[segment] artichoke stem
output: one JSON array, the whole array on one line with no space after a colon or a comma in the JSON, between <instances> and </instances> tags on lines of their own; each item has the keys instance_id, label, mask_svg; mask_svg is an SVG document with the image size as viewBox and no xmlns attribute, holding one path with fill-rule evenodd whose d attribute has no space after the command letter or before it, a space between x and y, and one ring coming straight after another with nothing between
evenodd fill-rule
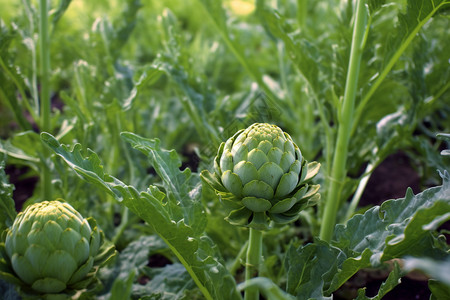
<instances>
[{"instance_id":1,"label":"artichoke stem","mask_svg":"<svg viewBox=\"0 0 450 300\"><path fill-rule=\"evenodd\" d=\"M51 132L51 118L50 120L51 105L49 85L50 69L49 35L48 16L48 0L41 0L40 3L39 41L40 69L40 90L41 88L40 97L40 132ZM42 183L42 200L51 200L52 190L51 173L46 159L50 156L50 149L44 146L44 155L41 162L42 164L42 173L41 177Z\"/></svg>"},{"instance_id":2,"label":"artichoke stem","mask_svg":"<svg viewBox=\"0 0 450 300\"><path fill-rule=\"evenodd\" d=\"M257 230L250 227L249 236L249 243L247 251L246 264L246 275L245 277L246 281L258 275L258 271L262 254L262 231ZM259 291L257 287L248 287L245 291L245 300L259 300Z\"/></svg>"},{"instance_id":3,"label":"artichoke stem","mask_svg":"<svg viewBox=\"0 0 450 300\"><path fill-rule=\"evenodd\" d=\"M348 151L353 123L354 108L358 85L358 81L366 28L367 11L365 5L366 1L358 1L355 18L349 64L344 95L340 113L336 144L332 165L332 171L330 184L323 214L320 236L321 239L329 243L333 235L337 215L341 201L340 197L343 185L347 175L346 170Z\"/></svg>"}]
</instances>

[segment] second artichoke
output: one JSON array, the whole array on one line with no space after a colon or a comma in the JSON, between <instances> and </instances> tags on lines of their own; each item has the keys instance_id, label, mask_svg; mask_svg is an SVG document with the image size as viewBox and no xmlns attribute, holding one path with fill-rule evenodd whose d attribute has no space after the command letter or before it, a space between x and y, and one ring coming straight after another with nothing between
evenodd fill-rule
<instances>
[{"instance_id":1,"label":"second artichoke","mask_svg":"<svg viewBox=\"0 0 450 300\"><path fill-rule=\"evenodd\" d=\"M18 214L12 226L4 234L4 243L0 244L1 253L4 258L0 265L0 277L16 284L21 287L21 292L30 297L47 298L52 294L52 299L59 298L66 299L77 291L88 289L95 280L95 274L99 265L108 260L115 254L114 246L103 244L103 234L98 228L94 219L90 218L85 219L71 206L67 203L56 201L45 201L28 206L23 212Z\"/></svg>"}]
</instances>

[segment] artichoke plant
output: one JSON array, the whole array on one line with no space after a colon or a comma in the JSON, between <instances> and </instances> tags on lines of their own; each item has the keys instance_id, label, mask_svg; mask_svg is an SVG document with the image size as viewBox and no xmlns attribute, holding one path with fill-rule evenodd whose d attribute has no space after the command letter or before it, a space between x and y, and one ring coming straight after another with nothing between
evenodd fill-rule
<instances>
[{"instance_id":1,"label":"artichoke plant","mask_svg":"<svg viewBox=\"0 0 450 300\"><path fill-rule=\"evenodd\" d=\"M320 166L317 162L307 163L298 147L289 135L275 125L264 123L255 123L246 129L240 130L220 146L214 161L214 174L204 170L202 177L209 185L215 189L222 202L229 211L226 219L232 224L246 226L258 229L266 229L271 221L284 224L296 220L299 216L299 212L307 207L315 204L321 198L318 193L319 185L311 185L306 183L318 173Z\"/></svg>"},{"instance_id":2,"label":"artichoke plant","mask_svg":"<svg viewBox=\"0 0 450 300\"><path fill-rule=\"evenodd\" d=\"M22 293L28 296L39 298L66 299L77 291L91 289L95 284L95 274L99 266L111 258L115 254L114 245L106 245L103 234L97 226L95 220L91 218L85 219L68 203L57 201L46 201L28 206L23 212L18 214L12 226L4 232L3 237L4 243L0 244L0 251L3 258L0 262L0 278L5 279L19 286Z\"/></svg>"}]
</instances>

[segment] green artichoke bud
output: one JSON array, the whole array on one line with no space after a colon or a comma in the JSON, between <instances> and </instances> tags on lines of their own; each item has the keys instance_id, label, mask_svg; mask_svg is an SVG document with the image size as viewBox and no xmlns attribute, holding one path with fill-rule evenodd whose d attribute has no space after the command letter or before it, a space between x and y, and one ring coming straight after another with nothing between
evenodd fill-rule
<instances>
[{"instance_id":1,"label":"green artichoke bud","mask_svg":"<svg viewBox=\"0 0 450 300\"><path fill-rule=\"evenodd\" d=\"M95 220L91 218L85 219L68 203L57 201L45 201L28 206L23 212L18 214L11 228L7 229L5 241L1 246L5 260L2 261L0 277L19 285L25 294L45 298L49 295L62 294L73 294L78 290L86 289L90 285L94 283L95 274L100 264L111 258L115 253L114 246L103 247L103 234L97 226ZM10 273L5 271L9 265Z\"/></svg>"},{"instance_id":2,"label":"green artichoke bud","mask_svg":"<svg viewBox=\"0 0 450 300\"><path fill-rule=\"evenodd\" d=\"M239 131L225 142L221 144L214 162L215 174L204 171L202 175L203 179L216 190L222 202L229 210L227 219L231 224L247 226L257 229L267 229L270 221L283 224L291 222L297 219L301 210L316 203L320 198L318 185L308 185L307 181L317 174L321 165L315 162L308 164L303 157L299 148L288 134L284 132L277 126L265 123L255 123L246 129Z\"/></svg>"}]
</instances>

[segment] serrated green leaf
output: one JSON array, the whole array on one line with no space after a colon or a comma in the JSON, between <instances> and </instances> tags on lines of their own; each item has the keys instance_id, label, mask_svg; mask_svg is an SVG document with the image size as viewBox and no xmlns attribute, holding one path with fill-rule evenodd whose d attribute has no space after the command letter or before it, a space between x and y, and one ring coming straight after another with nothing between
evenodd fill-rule
<instances>
[{"instance_id":1,"label":"serrated green leaf","mask_svg":"<svg viewBox=\"0 0 450 300\"><path fill-rule=\"evenodd\" d=\"M409 189L405 198L386 201L379 207L377 206L369 210L363 215L356 215L348 221L347 225L336 225L335 235L332 245L357 253L362 253L365 249L369 249L373 252L370 263L375 266L386 260L407 255L431 255L430 250L434 250L433 255L441 255L442 249L434 249L430 232L423 227L443 215L447 214L450 210L450 181L445 177L442 186L428 189L420 194L414 195Z\"/></svg>"},{"instance_id":2,"label":"serrated green leaf","mask_svg":"<svg viewBox=\"0 0 450 300\"><path fill-rule=\"evenodd\" d=\"M403 226L401 225L397 228L393 228L393 233L395 237L391 236L386 239L387 243L381 258L384 261L392 258L401 257L406 255L425 256L429 256L437 258L445 257L445 250L433 247L434 239L430 233L434 226L438 226L444 223L446 219L448 219L450 212L450 193L449 193L445 202L441 201L437 202L428 208L423 208L419 209L410 222L405 221L407 225L402 233L395 232ZM395 227L398 225L397 224L393 224L390 226Z\"/></svg>"},{"instance_id":3,"label":"serrated green leaf","mask_svg":"<svg viewBox=\"0 0 450 300\"><path fill-rule=\"evenodd\" d=\"M291 246L287 253L285 262L287 274L287 291L292 294L297 295L298 299L325 299L330 295L362 268L371 267L378 267L382 262L395 258L401 258L407 255L413 255L419 257L429 256L435 259L443 259L448 256L445 245L439 243L436 238L431 232L447 220L450 212L450 181L447 172L443 178L443 186L432 188L414 196L409 190L405 198L385 201L380 207L375 207L369 210L363 215L356 215L348 221L347 225L336 225L335 237L330 246L321 240L296 249ZM394 270L384 285L380 288L378 299L396 285L400 274ZM360 299L366 299L364 290L360 290Z\"/></svg>"},{"instance_id":4,"label":"serrated green leaf","mask_svg":"<svg viewBox=\"0 0 450 300\"><path fill-rule=\"evenodd\" d=\"M158 297L158 299L186 299L182 297L186 291L194 288L195 284L182 264L176 263L170 263L164 267L152 268L148 267L149 258L154 254L164 254L171 255L166 244L158 237L153 235L151 236L142 236L137 240L129 244L121 253L119 258L116 262L116 266L111 270L101 272L110 279L109 280L117 278L114 283L111 293L103 296L104 299L111 299L114 295L114 288L116 287L117 299L135 299L143 297ZM129 288L129 296L123 296L128 290ZM129 274L134 274L131 280ZM147 281L144 285L143 281Z\"/></svg>"},{"instance_id":5,"label":"serrated green leaf","mask_svg":"<svg viewBox=\"0 0 450 300\"><path fill-rule=\"evenodd\" d=\"M93 151L88 151L88 156L82 156L81 151L81 145L76 144L71 151L65 146L61 145L54 137L44 132L41 136L43 142L47 144L55 153L65 160L72 169L85 180L92 183L108 192L142 219L146 221L168 246L184 266L196 284L207 299L240 299L234 279L228 272L215 251L212 241L205 243L206 236L198 232L186 224L184 218L173 219L180 216L179 208L187 203L177 203L168 195L169 204L162 201L165 195L154 186L150 186L147 191L139 192L132 186L128 186L116 178L104 173L98 157ZM166 183L169 189L184 188L183 184L187 182L190 172L186 171L182 172L177 168L179 159L175 152L161 150L155 140L146 140L136 136L125 134L131 142L135 142L138 149L148 152L151 160L156 158L168 160L159 162L155 167L160 169L164 181L168 179L166 172L175 176L178 183ZM178 195L180 201L187 201L184 195ZM191 211L196 209L193 205ZM180 192L174 190L175 194ZM185 210L189 210L186 205Z\"/></svg>"},{"instance_id":6,"label":"serrated green leaf","mask_svg":"<svg viewBox=\"0 0 450 300\"><path fill-rule=\"evenodd\" d=\"M132 284L135 277L135 273L134 271L130 271L128 275L125 279L119 278L116 279L111 289L111 294L109 299L114 300L129 299L131 295L132 288Z\"/></svg>"},{"instance_id":7,"label":"serrated green leaf","mask_svg":"<svg viewBox=\"0 0 450 300\"><path fill-rule=\"evenodd\" d=\"M392 69L401 56L421 29L439 10L443 9L449 5L450 1L444 0L420 0L416 1L407 1L406 13L400 12L398 16L398 24L393 34L390 34L387 42L385 43L386 47L386 51L383 56L384 58L384 62L381 70L376 75L376 79L365 94L355 111L356 118L354 124L357 126L367 103Z\"/></svg>"},{"instance_id":8,"label":"serrated green leaf","mask_svg":"<svg viewBox=\"0 0 450 300\"><path fill-rule=\"evenodd\" d=\"M179 169L181 165L181 160L175 151L167 151L160 148L158 139L146 139L131 133L121 133L123 139L131 144L135 148L144 153L149 159L151 164L163 181L164 185L167 189L169 197L174 197L175 203L179 204L183 209L183 215L177 218L183 217L186 224L194 229L196 235L204 231L206 224L206 218L201 201L198 196L199 189L197 176L193 176L188 168L182 171Z\"/></svg>"},{"instance_id":9,"label":"serrated green leaf","mask_svg":"<svg viewBox=\"0 0 450 300\"><path fill-rule=\"evenodd\" d=\"M117 278L124 280L128 275L131 272L141 273L144 268L148 263L149 257L150 256L156 253L161 253L165 252L169 249L162 239L155 235L150 236L142 236L129 244L126 248L122 250L120 254L116 260L114 265L110 267L101 270L101 275L104 281L108 282L108 285Z\"/></svg>"},{"instance_id":10,"label":"serrated green leaf","mask_svg":"<svg viewBox=\"0 0 450 300\"><path fill-rule=\"evenodd\" d=\"M186 300L190 299L186 295L187 292L195 287L195 284L182 264L176 263L172 264L169 264L161 268L149 269L148 267L144 273L150 279L148 283L144 285L133 285L133 297L140 297L149 295L158 297L156 299L167 300L175 300L179 299Z\"/></svg>"},{"instance_id":11,"label":"serrated green leaf","mask_svg":"<svg viewBox=\"0 0 450 300\"><path fill-rule=\"evenodd\" d=\"M287 292L291 294L296 295L297 299L332 299L329 297L324 296L323 290L327 289L335 273L337 273L339 267L346 258L345 254L337 248L331 247L324 241L317 240L315 243L308 244L297 249L292 246L288 249L285 262L287 274L288 274L287 283Z\"/></svg>"},{"instance_id":12,"label":"serrated green leaf","mask_svg":"<svg viewBox=\"0 0 450 300\"><path fill-rule=\"evenodd\" d=\"M402 276L400 268L397 262L394 263L394 268L390 273L387 279L382 283L376 296L368 298L365 294L365 288L358 290L358 296L355 300L381 300L385 295L399 284L401 276Z\"/></svg>"},{"instance_id":13,"label":"serrated green leaf","mask_svg":"<svg viewBox=\"0 0 450 300\"><path fill-rule=\"evenodd\" d=\"M383 203L381 207L375 207L369 210L363 215L355 215L349 222L356 222L349 226L337 225L335 234L336 238L331 244L340 247L349 257L340 267L339 271L334 278L327 293L334 291L360 269L371 266L378 266L381 262L394 258L400 258L405 255L432 256L439 258L445 255L445 250L435 246L435 238L429 233L446 220L450 211L449 177L444 177L443 186L429 189L415 196L409 191L404 199L390 200Z\"/></svg>"},{"instance_id":14,"label":"serrated green leaf","mask_svg":"<svg viewBox=\"0 0 450 300\"><path fill-rule=\"evenodd\" d=\"M333 278L330 286L324 294L330 294L341 286L355 274L361 269L371 266L370 259L372 253L369 249L365 249L361 255L353 257L350 257L343 262L335 276Z\"/></svg>"},{"instance_id":15,"label":"serrated green leaf","mask_svg":"<svg viewBox=\"0 0 450 300\"><path fill-rule=\"evenodd\" d=\"M40 161L39 154L42 153L42 146L39 142L39 136L37 133L30 131L26 131L18 134L6 141L0 141L0 153L6 154L8 157L13 158L19 160L21 164L25 164L36 169Z\"/></svg>"},{"instance_id":16,"label":"serrated green leaf","mask_svg":"<svg viewBox=\"0 0 450 300\"><path fill-rule=\"evenodd\" d=\"M71 151L67 146L61 144L51 135L47 133L42 133L41 138L44 143L56 152L56 154L63 158L70 167L82 178L86 181L98 186L105 190L113 196L118 197L122 201L121 195L115 191L113 187L117 185L121 186L125 186L123 183L112 177L104 173L103 172L103 167L96 153L89 149L87 150L88 154L88 158L84 158L81 152L81 144L75 144Z\"/></svg>"},{"instance_id":17,"label":"serrated green leaf","mask_svg":"<svg viewBox=\"0 0 450 300\"><path fill-rule=\"evenodd\" d=\"M160 77L162 75L162 71L159 65L153 64L145 67L137 82L135 84L128 97L124 101L122 105L125 111L126 110L130 109L139 93L141 89L156 82Z\"/></svg>"},{"instance_id":18,"label":"serrated green leaf","mask_svg":"<svg viewBox=\"0 0 450 300\"><path fill-rule=\"evenodd\" d=\"M4 155L0 152L0 233L6 228L11 226L17 214L15 207L15 203L12 197L13 189L14 191L14 186L11 184L9 182L5 172L5 166Z\"/></svg>"},{"instance_id":19,"label":"serrated green leaf","mask_svg":"<svg viewBox=\"0 0 450 300\"><path fill-rule=\"evenodd\" d=\"M240 299L240 295L237 291L234 277L227 270L223 262L217 246L208 236L204 235L199 238L199 249L197 253L198 257L201 261L203 266L206 279L206 287L210 290L214 290L217 292L213 299ZM222 294L217 294L218 291Z\"/></svg>"}]
</instances>

